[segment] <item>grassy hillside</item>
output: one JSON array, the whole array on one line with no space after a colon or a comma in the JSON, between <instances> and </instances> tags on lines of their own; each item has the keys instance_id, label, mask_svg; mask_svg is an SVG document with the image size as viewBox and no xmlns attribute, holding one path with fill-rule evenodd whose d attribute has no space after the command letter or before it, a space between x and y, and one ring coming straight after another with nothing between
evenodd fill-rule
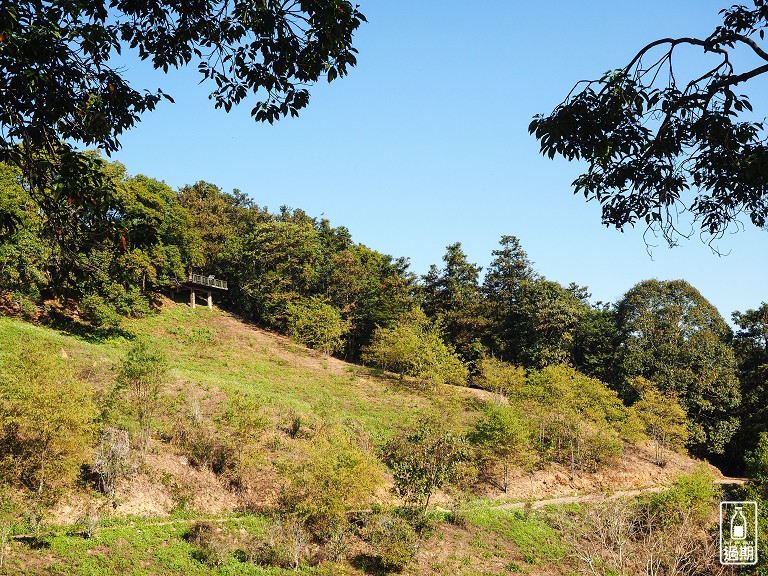
<instances>
[{"instance_id":1,"label":"grassy hillside","mask_svg":"<svg viewBox=\"0 0 768 576\"><path fill-rule=\"evenodd\" d=\"M284 337L252 327L223 312L165 303L160 314L125 324L123 335L79 336L0 317L0 363L8 363L25 348L35 347L54 355L92 389L102 424L131 427L132 413L120 405L125 392L116 386L121 362L136 339L147 338L170 359L169 370L154 412L147 455L119 479L112 495L98 492L89 470L94 454L82 453L83 474L76 484L41 497L19 486L10 497L16 509L4 569L7 574L291 574L291 547L301 548L300 571L315 574L351 574L382 573L386 568L376 556L370 527L382 519L387 526L397 524L399 500L391 493L392 476L374 457L384 441L424 418L441 421L461 434L477 419L484 404L503 402L502 398L484 391L445 385L436 390L314 353ZM666 468L655 467L651 448L631 445L612 467L593 473L581 472L572 480L567 469L551 463L531 475L513 470L510 493L505 494L481 476L438 493L428 520L417 520L419 535L413 545L417 553L403 571L408 574L505 574L516 571L534 574L568 574L577 569L572 540L563 530L562 514L579 514L579 503L565 509L514 507L517 502L555 496L666 484L683 472L694 470L698 464L681 455L672 455ZM333 470L335 449L366 459L371 485L359 488L373 494L364 508L345 512L352 522L344 534L325 534L321 542L307 536L299 545L284 510L287 493L316 499L329 496L333 489L315 485L325 469ZM273 561L281 553L288 559Z\"/></svg>"}]
</instances>

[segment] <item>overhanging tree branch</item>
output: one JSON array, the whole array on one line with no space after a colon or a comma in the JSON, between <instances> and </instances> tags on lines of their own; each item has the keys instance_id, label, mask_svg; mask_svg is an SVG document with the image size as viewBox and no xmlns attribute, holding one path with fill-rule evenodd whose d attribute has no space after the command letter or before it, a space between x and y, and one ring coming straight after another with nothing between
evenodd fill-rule
<instances>
[{"instance_id":1,"label":"overhanging tree branch","mask_svg":"<svg viewBox=\"0 0 768 576\"><path fill-rule=\"evenodd\" d=\"M356 62L353 34L366 19L349 0L320 0L272 2L261 0L193 0L182 2L167 0L97 0L89 3L78 0L23 0L0 6L0 160L14 164L34 181L40 180L23 158L43 152L63 157L82 147L97 147L108 155L120 148L119 136L137 123L143 113L154 110L162 99L173 99L161 91L136 91L111 64L123 50L131 50L163 72L188 65L196 59L204 81L215 85L209 96L216 106L229 110L249 97L257 99L251 113L255 120L273 122L288 115L295 116L310 103L308 87L323 78L329 81L345 75ZM75 192L72 201L77 205L84 199Z\"/></svg>"},{"instance_id":2,"label":"overhanging tree branch","mask_svg":"<svg viewBox=\"0 0 768 576\"><path fill-rule=\"evenodd\" d=\"M618 229L643 221L673 246L681 235L677 225L683 214L713 239L720 238L732 226L739 226L739 215L746 214L755 226L765 227L768 216L768 144L764 124L750 115L752 107L747 96L736 94L732 89L768 72L768 63L738 73L731 62L731 53L742 47L768 62L768 50L761 44L768 24L768 10L762 0L755 0L755 9L738 6L722 11L724 24L707 37L661 38L642 47L624 67L607 73L598 80L580 81L550 115L535 116L528 129L540 142L542 153L552 158L557 154L569 159L585 159L589 170L574 181L575 192L583 192L587 199L596 199L602 206L603 223ZM685 72L674 64L673 55L680 46L700 47L703 55L719 55L718 63L678 88L678 77ZM642 62L662 47L664 52L648 66Z\"/></svg>"}]
</instances>

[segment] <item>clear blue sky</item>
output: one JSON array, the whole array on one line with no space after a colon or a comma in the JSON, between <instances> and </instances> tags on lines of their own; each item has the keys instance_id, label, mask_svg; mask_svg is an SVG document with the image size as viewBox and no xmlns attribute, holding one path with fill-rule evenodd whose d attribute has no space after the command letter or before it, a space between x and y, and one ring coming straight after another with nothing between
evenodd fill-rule
<instances>
[{"instance_id":1,"label":"clear blue sky","mask_svg":"<svg viewBox=\"0 0 768 576\"><path fill-rule=\"evenodd\" d=\"M122 138L123 148L115 157L133 174L142 173L165 181L174 188L203 179L228 190L239 188L261 205L274 210L284 204L348 227L356 241L394 256L409 256L414 273L424 273L432 262L439 264L447 244L460 240L470 259L485 268L502 234L517 235L540 273L565 285L572 281L589 286L595 300L614 301L637 282L650 278L688 280L729 319L732 311L753 308L768 300L768 233L752 228L719 241L718 249L731 254L720 258L695 237L670 250L660 239L649 257L640 230L621 233L601 226L599 206L573 194L570 183L579 172L579 165L543 158L526 129L534 113L548 113L579 79L594 78L625 63L641 45L660 36L707 35L718 22L718 10L731 2L692 0L629 2L604 1L531 3L496 0L483 2L363 0L361 8L370 21L355 36L360 62L345 79L315 87L309 108L297 119L286 119L272 126L252 122L247 103L229 114L214 109L194 67L164 76L131 59L124 61L130 77L142 88L161 88L174 96L176 104L164 103ZM749 89L757 113L766 117L766 82Z\"/></svg>"}]
</instances>

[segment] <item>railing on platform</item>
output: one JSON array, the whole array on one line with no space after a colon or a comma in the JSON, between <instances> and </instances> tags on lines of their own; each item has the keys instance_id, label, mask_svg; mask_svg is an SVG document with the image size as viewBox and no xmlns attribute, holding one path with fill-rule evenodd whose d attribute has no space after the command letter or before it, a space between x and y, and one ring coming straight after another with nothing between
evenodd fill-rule
<instances>
[{"instance_id":1,"label":"railing on platform","mask_svg":"<svg viewBox=\"0 0 768 576\"><path fill-rule=\"evenodd\" d=\"M228 290L227 285L227 281L216 279L211 276L205 276L197 274L190 274L188 281L190 283L217 288L225 290Z\"/></svg>"}]
</instances>

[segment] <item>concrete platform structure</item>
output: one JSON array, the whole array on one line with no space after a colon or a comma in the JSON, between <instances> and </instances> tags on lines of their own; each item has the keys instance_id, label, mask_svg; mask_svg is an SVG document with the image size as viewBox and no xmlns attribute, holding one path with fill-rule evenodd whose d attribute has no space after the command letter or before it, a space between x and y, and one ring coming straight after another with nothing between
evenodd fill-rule
<instances>
[{"instance_id":1,"label":"concrete platform structure","mask_svg":"<svg viewBox=\"0 0 768 576\"><path fill-rule=\"evenodd\" d=\"M187 281L182 284L182 288L190 290L190 306L195 309L197 302L196 291L205 292L208 308L212 310L213 302L213 293L217 291L223 292L228 290L227 281L216 279L213 275L205 276L197 274L190 274Z\"/></svg>"}]
</instances>

